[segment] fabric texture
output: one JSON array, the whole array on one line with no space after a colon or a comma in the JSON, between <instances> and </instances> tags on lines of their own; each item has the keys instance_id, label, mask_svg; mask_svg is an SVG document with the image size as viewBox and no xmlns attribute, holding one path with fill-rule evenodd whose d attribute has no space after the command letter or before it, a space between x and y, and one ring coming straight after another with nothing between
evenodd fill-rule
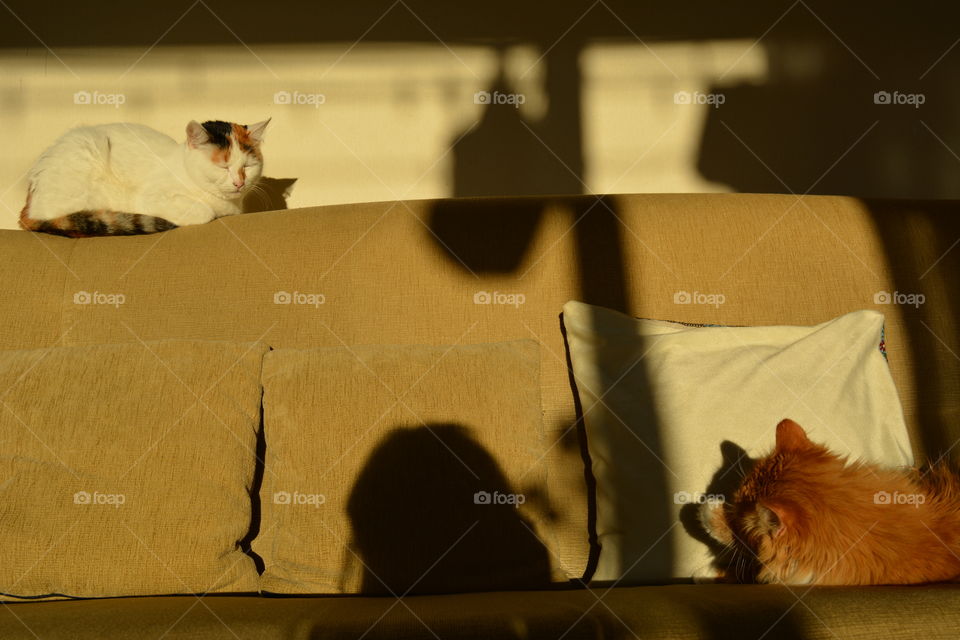
<instances>
[{"instance_id":1,"label":"fabric texture","mask_svg":"<svg viewBox=\"0 0 960 640\"><path fill-rule=\"evenodd\" d=\"M710 550L699 538L704 533L696 520L697 508L703 500L722 500L736 488L743 453L754 459L772 451L777 422L790 417L805 427L810 438L844 455L892 466L912 465L913 459L899 398L880 346L883 333L883 315L873 311L856 311L816 326L694 327L668 322L635 319L607 309L572 301L565 305L563 315L597 489L597 533L602 548L594 580L633 584L712 575Z\"/></svg>"},{"instance_id":2,"label":"fabric texture","mask_svg":"<svg viewBox=\"0 0 960 640\"><path fill-rule=\"evenodd\" d=\"M196 640L235 640L242 637L264 640L365 638L371 640L443 639L484 640L519 637L528 640L580 640L649 638L679 640L701 640L775 638L815 640L953 640L960 625L960 585L892 587L830 587L799 591L776 585L689 585L501 592L409 597L400 602L390 597L268 597L228 596L206 597L199 604L194 597L128 598L0 606L0 636L12 640L156 640L161 637Z\"/></svg>"},{"instance_id":3,"label":"fabric texture","mask_svg":"<svg viewBox=\"0 0 960 640\"><path fill-rule=\"evenodd\" d=\"M592 490L585 482L582 450L559 315L564 302L575 298L634 316L726 325L814 325L857 309L875 309L885 314L890 363L918 460L948 454L960 461L960 402L960 317L955 303L960 297L960 250L950 248L960 233L958 203L942 201L875 201L847 197L746 194L625 194L612 196L555 196L512 198L473 198L344 204L234 216L153 236L75 240L0 229L0 349L24 349L170 338L266 342L274 347L301 349L376 344L468 344L533 339L541 345L541 387L552 509L545 536L553 566L574 579L583 576L592 558L587 532ZM98 304L102 295L77 301L81 292L124 296L122 305ZM925 295L924 304L897 304L893 293ZM700 304L699 294L723 294L723 304ZM474 299L479 293L524 294L523 302L500 295ZM685 304L674 300L683 291L690 295Z\"/></svg>"},{"instance_id":4,"label":"fabric texture","mask_svg":"<svg viewBox=\"0 0 960 640\"><path fill-rule=\"evenodd\" d=\"M261 493L262 521L252 549L264 559L261 590L276 593L425 593L544 586L551 580L547 547L541 539L548 504L541 419L538 346L532 340L496 344L459 346L364 346L305 350L277 349L266 355L264 367L264 417L267 456Z\"/></svg>"},{"instance_id":5,"label":"fabric texture","mask_svg":"<svg viewBox=\"0 0 960 640\"><path fill-rule=\"evenodd\" d=\"M265 345L191 341L156 341L127 345L109 345L0 352L0 432L4 444L0 452L0 567L0 591L5 599L49 597L88 597L223 592L256 592L257 574L253 561L237 547L251 527L250 491L254 473L260 397L259 376Z\"/></svg>"}]
</instances>

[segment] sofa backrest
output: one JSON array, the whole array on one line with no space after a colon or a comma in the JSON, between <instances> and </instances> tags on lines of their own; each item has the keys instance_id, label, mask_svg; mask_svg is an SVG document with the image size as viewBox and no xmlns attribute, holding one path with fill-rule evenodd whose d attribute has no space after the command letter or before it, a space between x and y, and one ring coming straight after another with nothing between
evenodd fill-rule
<instances>
[{"instance_id":1,"label":"sofa backrest","mask_svg":"<svg viewBox=\"0 0 960 640\"><path fill-rule=\"evenodd\" d=\"M0 231L0 348L9 349L176 338L264 341L276 347L400 344L451 345L534 338L541 346L541 384L551 529L544 536L559 575L580 576L588 562L587 521L592 517L559 313L570 298L607 306L641 317L724 324L814 324L856 309L873 308L885 313L888 356L918 455L960 451L951 447L960 434L959 351L960 205L947 202L867 202L851 198L713 194L447 200L343 205L238 216L153 236L72 240L18 231ZM696 304L707 299L694 294L722 295L722 304Z\"/></svg>"}]
</instances>

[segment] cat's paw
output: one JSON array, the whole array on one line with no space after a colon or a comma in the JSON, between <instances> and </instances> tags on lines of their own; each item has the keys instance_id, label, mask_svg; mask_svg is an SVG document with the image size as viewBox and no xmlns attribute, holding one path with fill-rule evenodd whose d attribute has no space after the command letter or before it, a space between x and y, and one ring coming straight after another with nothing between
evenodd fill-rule
<instances>
[{"instance_id":1,"label":"cat's paw","mask_svg":"<svg viewBox=\"0 0 960 640\"><path fill-rule=\"evenodd\" d=\"M720 579L721 574L714 565L713 560L706 560L704 563L692 572L692 579L695 584L710 584L718 582Z\"/></svg>"},{"instance_id":2,"label":"cat's paw","mask_svg":"<svg viewBox=\"0 0 960 640\"><path fill-rule=\"evenodd\" d=\"M723 503L719 503L708 501L700 505L698 513L698 518L705 531L714 539L723 544L730 545L734 543L734 535L730 528L725 515Z\"/></svg>"},{"instance_id":3,"label":"cat's paw","mask_svg":"<svg viewBox=\"0 0 960 640\"><path fill-rule=\"evenodd\" d=\"M213 209L208 205L202 202L196 201L188 204L181 209L175 219L172 216L170 219L180 226L188 225L205 224L211 221L217 217Z\"/></svg>"}]
</instances>

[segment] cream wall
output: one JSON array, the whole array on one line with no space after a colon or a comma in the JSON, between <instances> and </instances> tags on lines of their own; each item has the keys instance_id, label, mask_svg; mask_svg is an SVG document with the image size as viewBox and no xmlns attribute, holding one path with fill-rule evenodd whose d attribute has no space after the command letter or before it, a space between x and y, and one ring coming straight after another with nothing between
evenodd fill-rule
<instances>
[{"instance_id":1,"label":"cream wall","mask_svg":"<svg viewBox=\"0 0 960 640\"><path fill-rule=\"evenodd\" d=\"M0 116L6 147L0 157L0 228L14 228L26 189L24 176L34 158L58 135L72 126L120 121L142 122L180 139L189 119L227 119L248 123L272 117L265 148L266 176L298 179L288 203L290 207L364 201L455 196L451 144L477 127L486 109L515 109L510 104L486 106L475 102L475 92L491 89L500 69L512 91L524 97L518 114L531 128L526 144L552 146L533 131L550 110L542 52L530 46L512 46L499 52L489 46L344 44L177 47L89 49L29 49L0 51ZM676 104L676 92L705 93L715 84L761 82L768 71L764 49L748 40L644 45L638 44L589 44L579 54L580 101L583 170L573 183L583 192L693 192L729 190L724 185L703 180L696 168L698 145L710 104ZM283 104L278 92L300 97L302 104ZM92 104L83 104L76 92L89 92Z\"/></svg>"}]
</instances>

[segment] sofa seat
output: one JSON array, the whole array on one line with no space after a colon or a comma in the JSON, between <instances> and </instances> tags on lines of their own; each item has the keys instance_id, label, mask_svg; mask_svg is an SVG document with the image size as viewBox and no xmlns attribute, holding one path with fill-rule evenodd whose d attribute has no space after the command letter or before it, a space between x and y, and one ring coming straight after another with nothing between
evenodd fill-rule
<instances>
[{"instance_id":1,"label":"sofa seat","mask_svg":"<svg viewBox=\"0 0 960 640\"><path fill-rule=\"evenodd\" d=\"M282 639L357 638L398 640L404 638L504 638L533 639L668 638L716 640L731 638L917 639L956 638L960 620L960 589L955 586L844 588L793 588L765 585L676 585L604 589L482 593L435 596L381 597L335 597L173 596L6 604L0 612L0 637L7 639L187 639Z\"/></svg>"}]
</instances>

